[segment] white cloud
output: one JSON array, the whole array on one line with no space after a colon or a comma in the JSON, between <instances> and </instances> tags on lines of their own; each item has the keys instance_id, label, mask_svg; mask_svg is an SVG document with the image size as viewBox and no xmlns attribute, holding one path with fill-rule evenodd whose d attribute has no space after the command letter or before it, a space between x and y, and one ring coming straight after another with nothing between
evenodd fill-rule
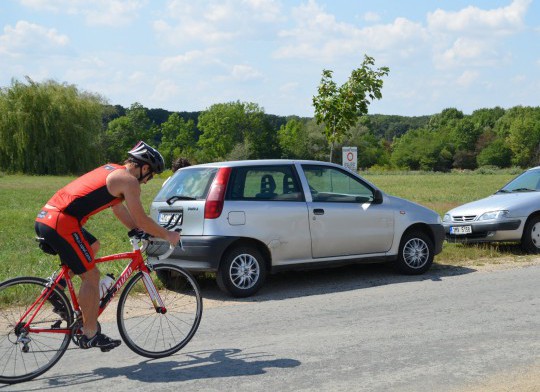
<instances>
[{"instance_id":1,"label":"white cloud","mask_svg":"<svg viewBox=\"0 0 540 392\"><path fill-rule=\"evenodd\" d=\"M419 49L427 38L425 30L421 25L404 18L396 18L393 23L375 25L363 28L350 24L337 21L334 15L329 14L313 0L298 7L293 10L293 17L295 25L292 29L284 30L279 33L286 43L275 51L274 55L278 58L329 59L348 57L352 54L360 55L367 52L375 52L380 53L389 52L407 57Z\"/></svg>"},{"instance_id":2,"label":"white cloud","mask_svg":"<svg viewBox=\"0 0 540 392\"><path fill-rule=\"evenodd\" d=\"M205 55L203 51L197 50L193 50L180 55L169 57L163 59L160 65L160 69L163 71L168 71L176 69L183 66L183 65L190 64L200 59Z\"/></svg>"},{"instance_id":3,"label":"white cloud","mask_svg":"<svg viewBox=\"0 0 540 392\"><path fill-rule=\"evenodd\" d=\"M379 14L374 12L367 12L363 15L363 19L367 22L378 22L381 18Z\"/></svg>"},{"instance_id":4,"label":"white cloud","mask_svg":"<svg viewBox=\"0 0 540 392\"><path fill-rule=\"evenodd\" d=\"M468 71L465 71L459 76L457 80L457 84L463 87L467 87L469 86L477 80L479 76L479 72L477 71L472 71L466 70Z\"/></svg>"},{"instance_id":5,"label":"white cloud","mask_svg":"<svg viewBox=\"0 0 540 392\"><path fill-rule=\"evenodd\" d=\"M440 68L448 68L468 65L469 66L495 66L503 61L504 56L500 55L495 46L492 42L484 40L475 39L460 37L454 42L452 46L434 58L436 66Z\"/></svg>"},{"instance_id":6,"label":"white cloud","mask_svg":"<svg viewBox=\"0 0 540 392\"><path fill-rule=\"evenodd\" d=\"M299 83L297 82L290 82L282 85L279 87L280 92L286 94L291 93L298 89L299 85Z\"/></svg>"},{"instance_id":7,"label":"white cloud","mask_svg":"<svg viewBox=\"0 0 540 392\"><path fill-rule=\"evenodd\" d=\"M65 48L69 42L69 38L66 35L60 34L54 29L47 28L42 26L25 21L18 21L14 27L8 25L4 27L4 33L0 38L0 53L14 55L18 55L31 52L32 54L41 53L46 53L51 54L61 48Z\"/></svg>"},{"instance_id":8,"label":"white cloud","mask_svg":"<svg viewBox=\"0 0 540 392\"><path fill-rule=\"evenodd\" d=\"M484 35L500 34L510 34L516 32L524 27L524 18L528 7L532 0L514 0L509 6L488 10L483 10L473 6L468 7L456 12L445 11L439 9L432 13L428 13L427 22L430 30L435 31L476 33Z\"/></svg>"},{"instance_id":9,"label":"white cloud","mask_svg":"<svg viewBox=\"0 0 540 392\"><path fill-rule=\"evenodd\" d=\"M525 16L531 0L514 0L509 6L486 10L470 6L459 11L453 12L439 10L428 14L427 21L429 30L433 37L433 60L437 68L464 67L490 67L508 63L512 58L509 49L503 49L506 37L517 34L525 28Z\"/></svg>"},{"instance_id":10,"label":"white cloud","mask_svg":"<svg viewBox=\"0 0 540 392\"><path fill-rule=\"evenodd\" d=\"M104 25L114 27L119 27L127 25L137 18L138 12L146 2L146 0L94 0L91 2L84 0L21 0L21 4L33 10L52 12L60 14L79 15L83 15L89 25Z\"/></svg>"},{"instance_id":11,"label":"white cloud","mask_svg":"<svg viewBox=\"0 0 540 392\"><path fill-rule=\"evenodd\" d=\"M184 46L195 43L218 44L238 39L255 39L265 32L267 28L272 27L273 23L283 20L280 3L272 0L244 0L240 1L228 0L213 0L202 2L194 2L190 0L170 0L167 6L167 14L154 22L154 28L160 39L165 40L169 45Z\"/></svg>"},{"instance_id":12,"label":"white cloud","mask_svg":"<svg viewBox=\"0 0 540 392\"><path fill-rule=\"evenodd\" d=\"M234 79L245 81L249 80L258 79L262 77L261 73L252 67L247 65L234 65L232 68L231 74Z\"/></svg>"},{"instance_id":13,"label":"white cloud","mask_svg":"<svg viewBox=\"0 0 540 392\"><path fill-rule=\"evenodd\" d=\"M164 79L156 83L155 88L150 97L150 101L158 103L163 103L168 101L173 100L182 93L180 86L179 87L174 79Z\"/></svg>"}]
</instances>

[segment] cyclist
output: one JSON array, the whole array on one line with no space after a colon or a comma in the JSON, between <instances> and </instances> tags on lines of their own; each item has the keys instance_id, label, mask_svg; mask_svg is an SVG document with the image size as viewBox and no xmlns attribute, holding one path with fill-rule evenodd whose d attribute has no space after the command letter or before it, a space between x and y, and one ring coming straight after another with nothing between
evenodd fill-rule
<instances>
[{"instance_id":1,"label":"cyclist","mask_svg":"<svg viewBox=\"0 0 540 392\"><path fill-rule=\"evenodd\" d=\"M82 281L78 297L82 313L84 334L80 340L80 348L97 347L107 351L120 345L121 341L112 339L97 331L97 318L99 307L99 286L100 272L93 263L94 257L99 248L99 241L83 227L89 217L111 206L116 217L130 230L137 228L157 237L165 239L175 246L179 242L180 236L177 232L169 231L155 223L145 212L140 199L141 184L146 184L156 174L161 173L164 169L164 160L159 152L141 140L135 147L128 152L128 157L123 165L109 163L89 172L73 181L55 193L38 214L35 224L36 234L59 255L61 262L69 267L73 273L80 276ZM59 314L63 309L55 309Z\"/></svg>"}]
</instances>

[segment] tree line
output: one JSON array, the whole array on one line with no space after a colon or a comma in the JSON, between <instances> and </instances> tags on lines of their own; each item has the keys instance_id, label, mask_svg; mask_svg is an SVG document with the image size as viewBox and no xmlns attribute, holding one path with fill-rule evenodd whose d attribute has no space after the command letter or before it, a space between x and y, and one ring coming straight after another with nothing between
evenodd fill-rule
<instances>
[{"instance_id":1,"label":"tree line","mask_svg":"<svg viewBox=\"0 0 540 392\"><path fill-rule=\"evenodd\" d=\"M52 81L38 83L27 78L26 82L13 80L11 86L0 89L0 172L35 174L80 174L104 162L123 162L127 151L139 140L144 140L161 150L168 165L180 155L195 164L223 160L278 158L316 159L341 163L341 146L357 146L359 168L443 171L454 169L473 169L487 165L501 167L517 166L528 167L540 164L540 107L484 108L467 115L455 108L448 108L437 114L415 117L367 114L367 104L359 108L353 101L352 108L357 114L355 118L348 117L345 130L338 135L329 123L331 118L318 112L314 118L268 115L258 103L238 101L214 104L202 112L171 112L161 109L149 109L136 102L128 108L110 105L99 95L81 91L74 85ZM325 74L328 92L336 94L343 92L347 98L356 87L352 78L341 88L331 87L331 72ZM380 77L389 70L382 68L374 71L372 88L360 92L380 99ZM328 97L320 105L330 102Z\"/></svg>"}]
</instances>

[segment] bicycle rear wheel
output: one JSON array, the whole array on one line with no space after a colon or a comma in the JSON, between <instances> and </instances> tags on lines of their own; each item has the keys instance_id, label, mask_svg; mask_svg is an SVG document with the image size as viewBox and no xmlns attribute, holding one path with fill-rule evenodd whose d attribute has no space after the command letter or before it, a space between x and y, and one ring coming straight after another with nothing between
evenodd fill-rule
<instances>
[{"instance_id":1,"label":"bicycle rear wheel","mask_svg":"<svg viewBox=\"0 0 540 392\"><path fill-rule=\"evenodd\" d=\"M138 354L150 358L160 358L176 353L190 341L199 326L202 314L202 300L199 287L194 278L186 271L176 266L168 264L155 265L150 276L165 306L166 312L158 312L146 290L142 273L137 273L127 284L119 300L117 312L117 319L119 331L124 341L129 348Z\"/></svg>"},{"instance_id":2,"label":"bicycle rear wheel","mask_svg":"<svg viewBox=\"0 0 540 392\"><path fill-rule=\"evenodd\" d=\"M46 300L39 311L34 309L26 319L21 320L27 309L32 306L46 286L47 280L34 277L19 277L0 283L0 382L10 384L31 380L51 368L64 354L70 342L70 334L58 330L68 328L72 321L73 315L70 303L64 293L56 289L54 293L57 306L61 304L65 310L62 317L53 311L54 307L52 303ZM28 318L34 314L33 320L28 329L24 327ZM33 332L36 328L40 331Z\"/></svg>"}]
</instances>

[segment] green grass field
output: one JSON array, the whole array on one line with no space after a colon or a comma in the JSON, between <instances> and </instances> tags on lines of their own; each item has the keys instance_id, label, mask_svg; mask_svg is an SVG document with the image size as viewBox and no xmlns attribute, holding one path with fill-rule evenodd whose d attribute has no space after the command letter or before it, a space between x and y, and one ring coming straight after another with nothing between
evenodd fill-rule
<instances>
[{"instance_id":1,"label":"green grass field","mask_svg":"<svg viewBox=\"0 0 540 392\"><path fill-rule=\"evenodd\" d=\"M20 175L0 175L0 272L0 280L21 275L30 275L46 276L58 265L57 258L42 253L34 239L34 220L39 210L57 189L68 183L73 177L30 176ZM369 174L364 176L387 193L419 203L433 209L442 216L449 208L489 195L509 181L515 175L506 173L494 174L452 173L445 174L419 173ZM443 252L434 259L438 265L461 265L473 263L497 263L503 257L519 262L532 256L522 255L517 246L495 244L468 246L445 243ZM109 209L90 219L86 226L101 242L100 255L130 250L125 230ZM165 172L162 176L143 186L143 204L147 209L167 175ZM122 261L103 266L102 271L120 273L124 266Z\"/></svg>"}]
</instances>

